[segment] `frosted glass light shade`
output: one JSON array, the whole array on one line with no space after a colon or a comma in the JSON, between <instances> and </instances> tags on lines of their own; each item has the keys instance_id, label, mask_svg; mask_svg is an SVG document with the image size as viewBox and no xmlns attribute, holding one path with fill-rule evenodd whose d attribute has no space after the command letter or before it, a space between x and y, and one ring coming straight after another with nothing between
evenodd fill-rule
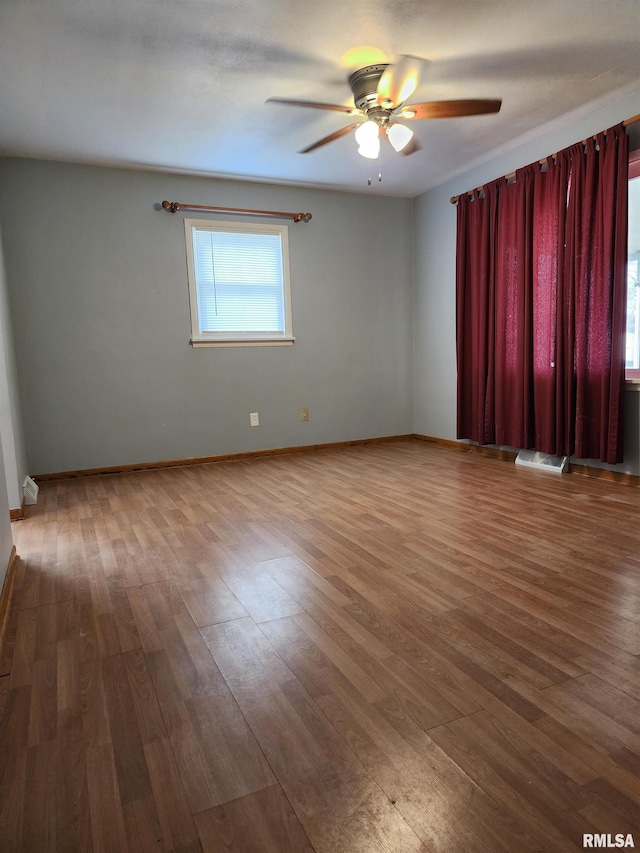
<instances>
[{"instance_id":1,"label":"frosted glass light shade","mask_svg":"<svg viewBox=\"0 0 640 853\"><path fill-rule=\"evenodd\" d=\"M374 138L373 140L368 140L363 144L360 145L358 149L358 153L365 158L374 159L378 158L380 150L380 142L379 138Z\"/></svg>"},{"instance_id":2,"label":"frosted glass light shade","mask_svg":"<svg viewBox=\"0 0 640 853\"><path fill-rule=\"evenodd\" d=\"M378 140L379 132L379 126L375 121L369 120L360 125L355 132L355 136L356 140L360 146L365 146Z\"/></svg>"},{"instance_id":3,"label":"frosted glass light shade","mask_svg":"<svg viewBox=\"0 0 640 853\"><path fill-rule=\"evenodd\" d=\"M398 124L394 124L387 129L387 136L393 148L399 153L409 142L413 136L413 131L404 125Z\"/></svg>"}]
</instances>

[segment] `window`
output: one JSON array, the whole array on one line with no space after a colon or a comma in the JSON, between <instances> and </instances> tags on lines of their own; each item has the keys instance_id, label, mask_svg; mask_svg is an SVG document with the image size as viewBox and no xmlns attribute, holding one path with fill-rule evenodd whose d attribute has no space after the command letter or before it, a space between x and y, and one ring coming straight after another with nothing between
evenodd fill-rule
<instances>
[{"instance_id":1,"label":"window","mask_svg":"<svg viewBox=\"0 0 640 853\"><path fill-rule=\"evenodd\" d=\"M626 380L640 380L640 150L632 153L630 157L629 172L629 230L628 235L627 304L626 365Z\"/></svg>"},{"instance_id":2,"label":"window","mask_svg":"<svg viewBox=\"0 0 640 853\"><path fill-rule=\"evenodd\" d=\"M186 219L185 223L193 346L291 345L294 340L292 333L288 260L288 228L283 225L258 225L194 220Z\"/></svg>"}]
</instances>

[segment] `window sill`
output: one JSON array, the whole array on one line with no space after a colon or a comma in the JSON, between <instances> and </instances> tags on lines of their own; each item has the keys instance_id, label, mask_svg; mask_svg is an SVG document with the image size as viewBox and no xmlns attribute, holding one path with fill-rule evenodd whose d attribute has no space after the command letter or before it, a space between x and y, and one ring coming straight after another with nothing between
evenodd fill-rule
<instances>
[{"instance_id":1,"label":"window sill","mask_svg":"<svg viewBox=\"0 0 640 853\"><path fill-rule=\"evenodd\" d=\"M635 391L640 392L640 379L632 378L634 379L625 379L625 391Z\"/></svg>"},{"instance_id":2,"label":"window sill","mask_svg":"<svg viewBox=\"0 0 640 853\"><path fill-rule=\"evenodd\" d=\"M190 343L192 347L196 348L203 347L237 347L260 346L292 346L295 340L295 337L261 338L255 338L207 339L192 339Z\"/></svg>"}]
</instances>

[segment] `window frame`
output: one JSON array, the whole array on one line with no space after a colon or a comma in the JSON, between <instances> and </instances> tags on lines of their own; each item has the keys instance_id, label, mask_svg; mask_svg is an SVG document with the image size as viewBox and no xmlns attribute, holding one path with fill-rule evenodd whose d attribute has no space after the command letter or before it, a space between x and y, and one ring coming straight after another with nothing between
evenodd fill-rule
<instances>
[{"instance_id":1,"label":"window frame","mask_svg":"<svg viewBox=\"0 0 640 853\"><path fill-rule=\"evenodd\" d=\"M640 149L630 152L629 159L629 165L628 180L640 178ZM627 389L640 391L640 369L629 368L625 368L625 380Z\"/></svg>"},{"instance_id":2,"label":"window frame","mask_svg":"<svg viewBox=\"0 0 640 853\"><path fill-rule=\"evenodd\" d=\"M212 220L184 218L191 327L191 338L190 342L193 347L233 347L256 346L291 346L294 342L292 323L288 226L283 224L243 222L224 220ZM236 232L248 234L279 234L281 241L281 256L283 283L283 299L285 326L284 332L273 333L257 331L249 333L239 331L225 332L204 332L200 329L194 253L194 234L196 230Z\"/></svg>"}]
</instances>

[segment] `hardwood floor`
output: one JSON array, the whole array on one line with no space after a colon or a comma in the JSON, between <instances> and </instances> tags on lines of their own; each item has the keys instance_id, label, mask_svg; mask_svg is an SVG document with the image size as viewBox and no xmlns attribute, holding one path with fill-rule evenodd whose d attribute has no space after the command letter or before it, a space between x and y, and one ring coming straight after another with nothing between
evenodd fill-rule
<instances>
[{"instance_id":1,"label":"hardwood floor","mask_svg":"<svg viewBox=\"0 0 640 853\"><path fill-rule=\"evenodd\" d=\"M640 844L640 490L574 475L556 476L520 469L505 462L408 441L332 451L41 484L39 505L13 527L20 560L0 675L0 850L5 851L235 851L239 853L455 851L461 853L581 850L583 833L631 833Z\"/></svg>"}]
</instances>

